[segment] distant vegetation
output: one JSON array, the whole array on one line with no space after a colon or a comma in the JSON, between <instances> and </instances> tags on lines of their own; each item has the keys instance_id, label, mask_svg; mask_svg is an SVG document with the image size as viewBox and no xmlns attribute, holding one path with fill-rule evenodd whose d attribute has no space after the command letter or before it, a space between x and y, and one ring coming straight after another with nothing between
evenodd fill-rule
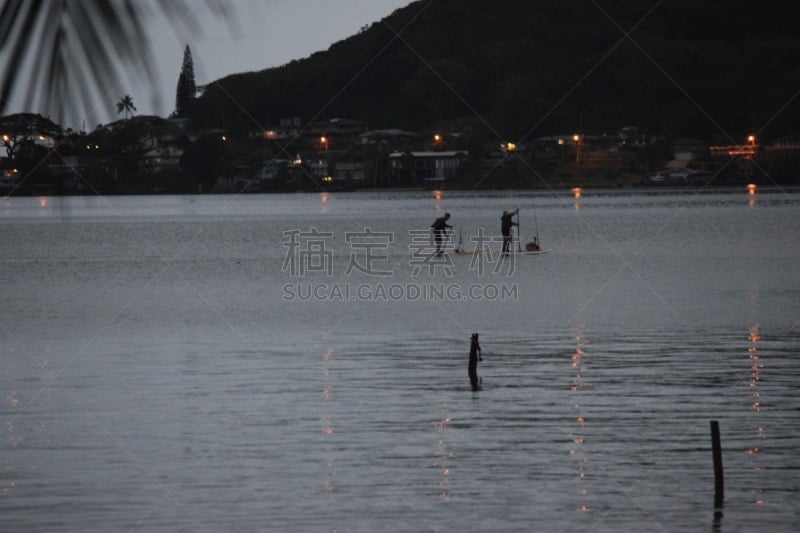
<instances>
[{"instance_id":1,"label":"distant vegetation","mask_svg":"<svg viewBox=\"0 0 800 533\"><path fill-rule=\"evenodd\" d=\"M795 131L800 118L800 102L796 99L800 76L800 35L796 27L800 5L788 2L768 8L758 2L731 0L721 3L693 2L665 2L655 5L634 0L591 2L580 0L539 1L525 0L438 0L415 2L326 50L278 68L229 76L211 84L191 112L199 124L227 128L259 128L274 124L282 117L299 115L304 122L340 116L367 121L374 128L397 127L420 131L448 121L467 119L493 137L522 140L562 131L612 132L626 124L661 134L736 137L753 130L773 138Z\"/></svg>"}]
</instances>

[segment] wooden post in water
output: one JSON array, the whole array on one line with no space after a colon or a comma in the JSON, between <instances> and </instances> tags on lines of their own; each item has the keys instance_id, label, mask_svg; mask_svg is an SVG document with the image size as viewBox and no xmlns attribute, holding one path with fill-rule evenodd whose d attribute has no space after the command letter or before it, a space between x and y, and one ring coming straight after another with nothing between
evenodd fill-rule
<instances>
[{"instance_id":1,"label":"wooden post in water","mask_svg":"<svg viewBox=\"0 0 800 533\"><path fill-rule=\"evenodd\" d=\"M722 508L724 499L724 481L722 459L720 439L719 424L715 419L710 422L711 431L712 447L715 487L715 491L714 502L715 508Z\"/></svg>"}]
</instances>

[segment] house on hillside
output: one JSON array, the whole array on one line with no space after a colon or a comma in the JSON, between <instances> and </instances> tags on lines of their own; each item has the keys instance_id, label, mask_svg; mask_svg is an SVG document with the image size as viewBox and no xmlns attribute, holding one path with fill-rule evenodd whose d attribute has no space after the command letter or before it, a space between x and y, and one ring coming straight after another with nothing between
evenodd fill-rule
<instances>
[{"instance_id":1,"label":"house on hillside","mask_svg":"<svg viewBox=\"0 0 800 533\"><path fill-rule=\"evenodd\" d=\"M468 157L468 151L413 151L409 152L394 152L388 156L388 175L392 183L401 185L414 186L434 186L439 187L444 186L446 180L454 177L457 173L459 168Z\"/></svg>"},{"instance_id":2,"label":"house on hillside","mask_svg":"<svg viewBox=\"0 0 800 533\"><path fill-rule=\"evenodd\" d=\"M324 120L312 123L307 127L303 133L304 137L313 140L323 139L324 151L331 149L347 149L360 141L360 136L369 130L367 122L344 118L333 118L335 119Z\"/></svg>"},{"instance_id":3,"label":"house on hillside","mask_svg":"<svg viewBox=\"0 0 800 533\"><path fill-rule=\"evenodd\" d=\"M178 172L180 169L180 160L184 150L178 146L172 145L163 145L148 150L140 155L138 167L143 174L157 174L163 172Z\"/></svg>"}]
</instances>

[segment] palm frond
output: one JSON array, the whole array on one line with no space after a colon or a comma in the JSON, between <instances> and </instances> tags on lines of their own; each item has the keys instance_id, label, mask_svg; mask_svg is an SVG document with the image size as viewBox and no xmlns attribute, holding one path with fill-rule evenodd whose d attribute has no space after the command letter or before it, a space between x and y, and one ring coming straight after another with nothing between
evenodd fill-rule
<instances>
[{"instance_id":1,"label":"palm frond","mask_svg":"<svg viewBox=\"0 0 800 533\"><path fill-rule=\"evenodd\" d=\"M121 91L120 81L124 72L141 72L153 86L157 76L150 54L151 50L147 38L146 27L151 18L139 0L5 0L0 9L0 116L7 111L13 95L23 102L26 109L51 116L60 122L110 114L115 104L115 95ZM157 3L147 3L147 7L158 10L170 22L194 32L198 29L198 7L230 19L230 12L221 0L171 0Z\"/></svg>"}]
</instances>

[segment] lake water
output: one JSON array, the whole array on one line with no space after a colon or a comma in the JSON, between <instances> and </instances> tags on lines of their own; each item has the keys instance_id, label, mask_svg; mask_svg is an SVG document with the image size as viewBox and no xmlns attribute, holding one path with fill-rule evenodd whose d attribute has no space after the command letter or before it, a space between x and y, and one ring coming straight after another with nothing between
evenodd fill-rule
<instances>
[{"instance_id":1,"label":"lake water","mask_svg":"<svg viewBox=\"0 0 800 533\"><path fill-rule=\"evenodd\" d=\"M402 192L229 196L0 198L0 424L0 531L725 531L797 531L800 490L800 277L800 192L761 189L753 196L742 190L631 190L523 193ZM430 262L428 226L446 210L464 241L485 230L489 253L477 256L444 255ZM498 256L499 214L519 205L522 243L538 234L546 254ZM720 422L725 473L725 506L716 514L709 421ZM482 389L473 392L466 373L471 332L480 332Z\"/></svg>"}]
</instances>

